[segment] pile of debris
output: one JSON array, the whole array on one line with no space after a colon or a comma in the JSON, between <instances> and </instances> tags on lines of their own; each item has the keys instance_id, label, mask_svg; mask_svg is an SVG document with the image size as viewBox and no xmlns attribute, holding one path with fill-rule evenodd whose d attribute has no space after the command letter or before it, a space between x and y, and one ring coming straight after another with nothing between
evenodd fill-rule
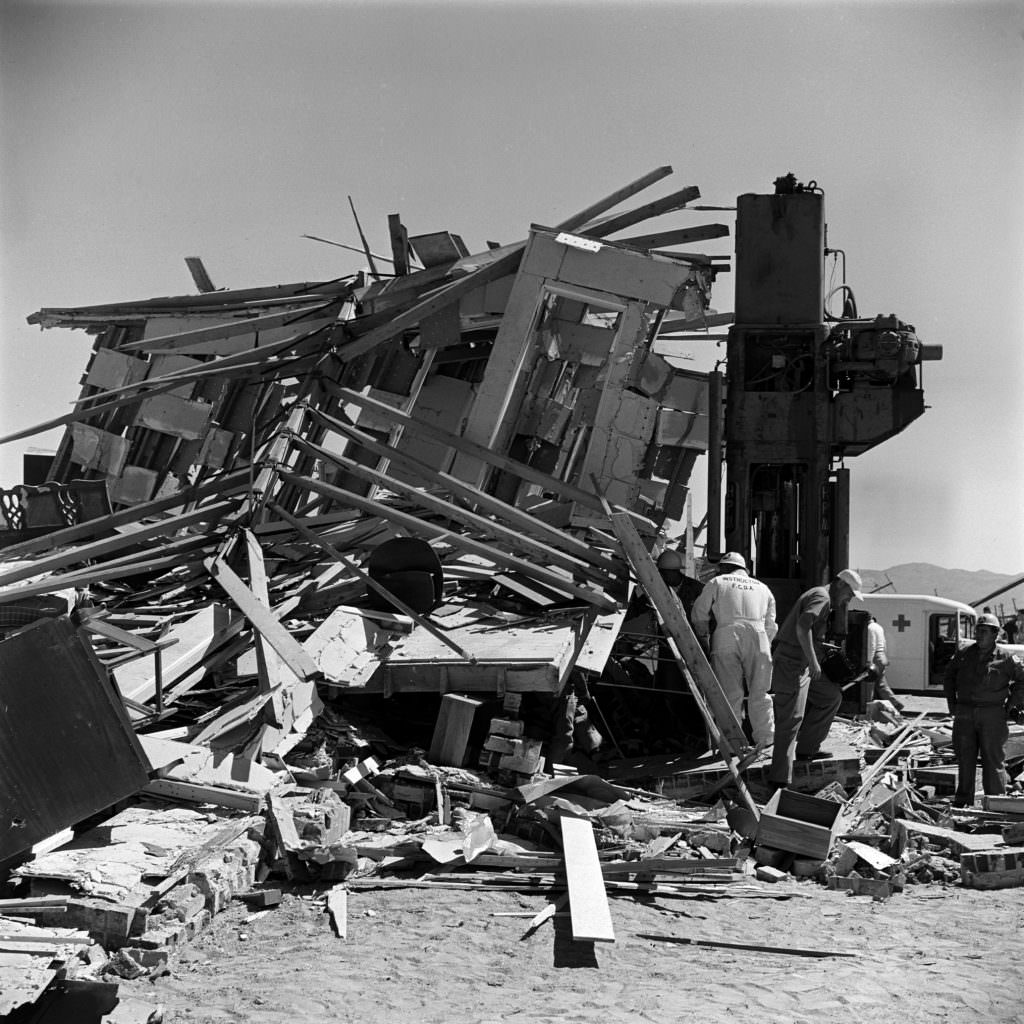
<instances>
[{"instance_id":1,"label":"pile of debris","mask_svg":"<svg viewBox=\"0 0 1024 1024\"><path fill-rule=\"evenodd\" d=\"M724 261L677 248L728 233L721 225L692 226L609 239L654 216L687 211L700 192L692 186L619 214L608 212L670 172L663 167L527 240L474 255L449 231L410 237L397 214L389 218L394 275L385 279L367 249L368 275L270 288L216 291L198 260L190 260L200 295L36 313L32 323L87 329L97 340L74 411L3 441L64 425L66 434L42 481L1 491L0 686L6 711L0 726L0 865L12 895L0 900L0 1012L27 1014L58 990L97 1016L116 996L115 978L165 970L169 956L237 895L271 907L273 884L330 883L330 906L343 933L345 892L360 885L481 886L557 895L546 916L568 903L578 941L612 940L607 890L669 897L778 895L752 883L793 874L880 897L914 880L954 880L949 809L890 773L899 760L934 747L918 720L887 733L880 721L848 727L856 742L831 761L800 766L793 786L766 801L765 753L751 748L655 559L686 512L690 472L718 424L709 412L708 381L654 350L730 320L710 309L710 288ZM962 882L997 870L960 863ZM688 544L683 547L691 586L700 574ZM971 820L988 827L1013 805ZM881 754L867 769L862 754L874 743ZM628 743L636 719L646 746Z\"/></svg>"}]
</instances>

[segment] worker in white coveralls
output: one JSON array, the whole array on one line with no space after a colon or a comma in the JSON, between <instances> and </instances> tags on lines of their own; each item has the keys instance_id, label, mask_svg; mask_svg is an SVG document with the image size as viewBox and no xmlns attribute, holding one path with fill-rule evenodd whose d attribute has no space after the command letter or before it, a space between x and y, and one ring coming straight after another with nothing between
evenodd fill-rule
<instances>
[{"instance_id":1,"label":"worker in white coveralls","mask_svg":"<svg viewBox=\"0 0 1024 1024\"><path fill-rule=\"evenodd\" d=\"M726 696L741 723L745 704L754 743L766 745L773 743L774 729L773 703L769 693L772 675L771 642L777 631L775 599L768 587L748 574L745 560L741 554L729 551L719 562L717 575L706 584L693 606L691 617L697 635L706 649L711 617L716 621L711 641L711 663Z\"/></svg>"}]
</instances>

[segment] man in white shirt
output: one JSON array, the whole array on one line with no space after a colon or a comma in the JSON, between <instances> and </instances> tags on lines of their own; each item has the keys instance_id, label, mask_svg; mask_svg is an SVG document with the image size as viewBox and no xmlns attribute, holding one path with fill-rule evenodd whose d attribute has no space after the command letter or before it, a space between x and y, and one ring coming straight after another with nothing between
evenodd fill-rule
<instances>
[{"instance_id":1,"label":"man in white shirt","mask_svg":"<svg viewBox=\"0 0 1024 1024\"><path fill-rule=\"evenodd\" d=\"M744 702L755 744L771 745L774 737L773 703L769 693L772 675L771 642L777 631L775 599L768 587L748 574L745 559L739 553L729 552L719 562L717 576L708 582L694 604L691 616L697 636L706 648L712 615L716 625L711 641L711 663L717 677L739 720L743 720Z\"/></svg>"},{"instance_id":2,"label":"man in white shirt","mask_svg":"<svg viewBox=\"0 0 1024 1024\"><path fill-rule=\"evenodd\" d=\"M903 711L904 703L899 700L888 684L885 678L885 671L889 663L887 659L885 634L883 628L873 617L867 627L867 669L874 675L874 685L872 699L879 699L888 700L899 711Z\"/></svg>"}]
</instances>

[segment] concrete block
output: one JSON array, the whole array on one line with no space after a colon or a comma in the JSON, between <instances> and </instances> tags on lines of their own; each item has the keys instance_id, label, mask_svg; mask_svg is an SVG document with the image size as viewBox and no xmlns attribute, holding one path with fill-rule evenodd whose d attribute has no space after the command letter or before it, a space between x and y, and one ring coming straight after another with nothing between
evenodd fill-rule
<instances>
[{"instance_id":1,"label":"concrete block","mask_svg":"<svg viewBox=\"0 0 1024 1024\"><path fill-rule=\"evenodd\" d=\"M168 950L138 946L129 946L123 950L142 966L149 969L167 967L170 955Z\"/></svg>"},{"instance_id":2,"label":"concrete block","mask_svg":"<svg viewBox=\"0 0 1024 1024\"><path fill-rule=\"evenodd\" d=\"M790 871L794 877L803 878L809 878L817 876L824 867L825 861L812 858L807 858L795 857L790 867Z\"/></svg>"},{"instance_id":3,"label":"concrete block","mask_svg":"<svg viewBox=\"0 0 1024 1024\"><path fill-rule=\"evenodd\" d=\"M789 852L766 846L759 846L755 848L753 855L756 864L760 866L767 866L775 868L779 868L790 863L794 856Z\"/></svg>"},{"instance_id":4,"label":"concrete block","mask_svg":"<svg viewBox=\"0 0 1024 1024\"><path fill-rule=\"evenodd\" d=\"M772 883L776 883L785 879L789 876L785 872L769 866L764 865L758 867L755 873L755 877L759 880Z\"/></svg>"},{"instance_id":5,"label":"concrete block","mask_svg":"<svg viewBox=\"0 0 1024 1024\"><path fill-rule=\"evenodd\" d=\"M523 721L518 719L498 718L493 718L490 723L489 732L492 736L496 735L514 738L518 738L523 736L525 725Z\"/></svg>"},{"instance_id":6,"label":"concrete block","mask_svg":"<svg viewBox=\"0 0 1024 1024\"><path fill-rule=\"evenodd\" d=\"M999 850L965 853L960 857L961 879L963 887L979 889L992 889L1024 886L1024 848L1017 847Z\"/></svg>"},{"instance_id":7,"label":"concrete block","mask_svg":"<svg viewBox=\"0 0 1024 1024\"><path fill-rule=\"evenodd\" d=\"M489 735L483 745L483 750L503 755L515 755L518 751L516 740L500 735Z\"/></svg>"}]
</instances>

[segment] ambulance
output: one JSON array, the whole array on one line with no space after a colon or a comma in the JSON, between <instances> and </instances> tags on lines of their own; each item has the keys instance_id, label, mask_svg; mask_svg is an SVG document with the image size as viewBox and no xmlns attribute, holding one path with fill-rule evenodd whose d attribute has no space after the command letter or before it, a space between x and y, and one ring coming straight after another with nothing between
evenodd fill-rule
<instances>
[{"instance_id":1,"label":"ambulance","mask_svg":"<svg viewBox=\"0 0 1024 1024\"><path fill-rule=\"evenodd\" d=\"M973 642L977 613L968 604L936 596L871 593L851 601L847 615L847 655L854 662L860 654L859 665L866 665L866 627L872 617L882 626L885 632L889 665L886 671L886 679L890 687L897 692L943 695L943 672L957 650Z\"/></svg>"}]
</instances>

